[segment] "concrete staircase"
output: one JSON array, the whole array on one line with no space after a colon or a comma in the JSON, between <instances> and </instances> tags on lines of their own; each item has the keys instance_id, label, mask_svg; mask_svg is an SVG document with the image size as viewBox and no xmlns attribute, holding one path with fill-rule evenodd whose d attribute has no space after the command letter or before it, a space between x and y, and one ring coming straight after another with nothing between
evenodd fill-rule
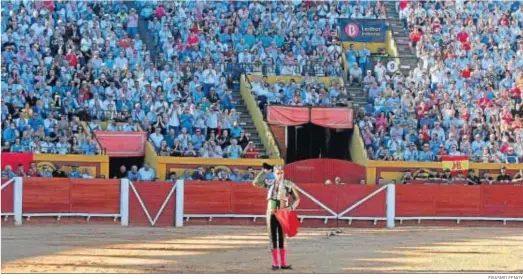
<instances>
[{"instance_id":1,"label":"concrete staircase","mask_svg":"<svg viewBox=\"0 0 523 279\"><path fill-rule=\"evenodd\" d=\"M408 30L404 29L398 13L395 6L396 2L390 1L386 1L385 5L389 27L392 32L394 41L395 41L399 56L400 56L400 71L404 76L408 76L410 71L416 67L418 59L415 57L415 53L411 52L409 45L409 34Z\"/></svg>"},{"instance_id":2,"label":"concrete staircase","mask_svg":"<svg viewBox=\"0 0 523 279\"><path fill-rule=\"evenodd\" d=\"M347 81L345 77L344 78L344 82L346 85L346 91L349 98L349 101L351 101L355 112L364 107L367 103L367 96L363 89L363 87L355 85L349 86Z\"/></svg>"},{"instance_id":3,"label":"concrete staircase","mask_svg":"<svg viewBox=\"0 0 523 279\"><path fill-rule=\"evenodd\" d=\"M261 155L269 155L266 150L257 131L253 121L249 113L247 106L244 101L240 94L239 90L239 86L234 86L232 96L235 102L236 102L235 107L236 111L239 113L240 119L240 125L245 132L249 135L249 139L254 142L256 148Z\"/></svg>"}]
</instances>

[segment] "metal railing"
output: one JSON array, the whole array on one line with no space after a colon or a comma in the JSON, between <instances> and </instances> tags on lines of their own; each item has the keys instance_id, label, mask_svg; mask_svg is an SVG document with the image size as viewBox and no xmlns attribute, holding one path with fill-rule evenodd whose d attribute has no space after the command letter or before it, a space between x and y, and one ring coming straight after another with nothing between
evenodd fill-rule
<instances>
[{"instance_id":1,"label":"metal railing","mask_svg":"<svg viewBox=\"0 0 523 279\"><path fill-rule=\"evenodd\" d=\"M179 66L184 73L188 70L192 73L198 70L202 71L206 69L210 63L219 74L232 75L238 78L243 74L256 74L270 76L303 76L305 75L323 77L341 77L343 74L344 68L342 64L336 66L334 63L321 61L311 61L307 64L303 65L297 64L271 63L260 62L246 63L231 63L233 62L220 63L183 62L177 61L173 63L168 63L172 67ZM167 61L159 61L157 66L162 67L167 64Z\"/></svg>"},{"instance_id":2,"label":"metal railing","mask_svg":"<svg viewBox=\"0 0 523 279\"><path fill-rule=\"evenodd\" d=\"M83 121L84 130L86 127L89 131L91 135L95 140L97 143L98 147L100 151L100 155L104 155L107 154L107 149L103 147L101 143L92 129L88 123L84 122Z\"/></svg>"}]
</instances>

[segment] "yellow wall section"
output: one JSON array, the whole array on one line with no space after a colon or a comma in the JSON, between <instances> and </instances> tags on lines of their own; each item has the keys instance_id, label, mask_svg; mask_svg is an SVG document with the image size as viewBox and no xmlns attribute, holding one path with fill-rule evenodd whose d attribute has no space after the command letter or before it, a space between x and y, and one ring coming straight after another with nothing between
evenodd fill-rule
<instances>
[{"instance_id":1,"label":"yellow wall section","mask_svg":"<svg viewBox=\"0 0 523 279\"><path fill-rule=\"evenodd\" d=\"M56 162L69 162L78 164L81 168L82 162L91 163L100 163L100 174L108 178L109 174L109 156L105 155L96 155L90 156L86 155L66 154L68 155L48 154L34 154L33 161Z\"/></svg>"},{"instance_id":2,"label":"yellow wall section","mask_svg":"<svg viewBox=\"0 0 523 279\"><path fill-rule=\"evenodd\" d=\"M367 184L375 184L377 177L377 168L394 168L398 169L397 171L391 170L383 171L378 175L384 178L384 183L390 182L394 179L398 180L402 178L403 172L407 169L413 170L420 169L431 169L442 170L442 166L441 162L415 162L393 161L383 161L367 160ZM476 163L470 162L470 169L474 169L476 174L483 170L488 170L492 173L497 173L504 165L509 170L518 170L523 169L523 164L506 164L508 165L497 163Z\"/></svg>"},{"instance_id":3,"label":"yellow wall section","mask_svg":"<svg viewBox=\"0 0 523 279\"><path fill-rule=\"evenodd\" d=\"M361 136L360 130L358 125L354 125L352 137L351 136L349 148L351 156L352 161L363 166L367 166L367 160L366 151L364 145L363 140Z\"/></svg>"},{"instance_id":4,"label":"yellow wall section","mask_svg":"<svg viewBox=\"0 0 523 279\"><path fill-rule=\"evenodd\" d=\"M160 157L157 154L151 142L147 141L145 144L145 155L144 162L148 163L156 172L156 175L159 179L164 180L166 174L165 169L165 165L162 165L158 163Z\"/></svg>"},{"instance_id":5,"label":"yellow wall section","mask_svg":"<svg viewBox=\"0 0 523 279\"><path fill-rule=\"evenodd\" d=\"M240 82L240 94L247 107L248 111L257 131L266 150L270 153L269 157L273 159L277 159L281 158L280 153L275 140L267 124L263 119L262 114L253 96L250 92L250 90L245 79L245 75L242 75Z\"/></svg>"}]
</instances>

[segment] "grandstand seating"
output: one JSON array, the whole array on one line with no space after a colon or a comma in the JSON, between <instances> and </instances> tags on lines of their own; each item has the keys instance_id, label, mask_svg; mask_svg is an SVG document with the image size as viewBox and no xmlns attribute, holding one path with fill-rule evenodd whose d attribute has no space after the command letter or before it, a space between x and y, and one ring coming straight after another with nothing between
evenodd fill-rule
<instances>
[{"instance_id":1,"label":"grandstand seating","mask_svg":"<svg viewBox=\"0 0 523 279\"><path fill-rule=\"evenodd\" d=\"M405 37L405 33L409 34L408 48L405 41L399 40L399 50L402 55L415 54L419 59L419 63L408 63L411 67L408 76L397 75L391 76L380 66L375 66L372 73L376 83L365 90L369 97L369 105L359 122L369 159L381 160L438 161L442 155L468 155L472 161L498 163L517 163L523 160L523 141L521 93L523 89L523 5L518 1L494 2L426 2L400 1L394 8L394 3L385 4L393 20L401 20L402 26L396 23L391 26L396 38Z\"/></svg>"}]
</instances>

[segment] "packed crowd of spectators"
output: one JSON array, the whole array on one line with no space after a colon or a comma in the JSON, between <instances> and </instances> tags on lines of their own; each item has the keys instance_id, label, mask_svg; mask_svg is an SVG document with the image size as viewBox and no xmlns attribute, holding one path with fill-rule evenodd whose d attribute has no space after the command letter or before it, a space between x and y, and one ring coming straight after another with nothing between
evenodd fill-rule
<instances>
[{"instance_id":1,"label":"packed crowd of spectators","mask_svg":"<svg viewBox=\"0 0 523 279\"><path fill-rule=\"evenodd\" d=\"M181 1L152 4L148 2L139 2L142 7L140 15L149 21L148 28L154 35L155 44L162 53L162 59L166 61L201 62L211 61L217 64L241 64L241 69L250 73L261 73L265 75L299 75L340 76L342 72L342 48L336 25L338 17L363 18L370 19L385 18L385 9L381 2L369 1L348 2L344 1L315 2L311 1L232 1L201 1L189 2Z\"/></svg>"},{"instance_id":2,"label":"packed crowd of spectators","mask_svg":"<svg viewBox=\"0 0 523 279\"><path fill-rule=\"evenodd\" d=\"M173 171L167 174L166 181L175 182L179 179L186 180L215 181L233 181L237 182L248 181L252 181L255 176L255 172L252 167L248 167L246 171L242 174L239 169L235 168L231 170L227 168L221 168L211 167L207 168L199 167L195 170L190 170L188 169L184 170L183 174L178 174ZM152 181L158 179L156 176L155 170L151 168L147 163L140 170L135 164L128 171L125 166L121 166L118 172L113 178L127 178L131 181Z\"/></svg>"},{"instance_id":3,"label":"packed crowd of spectators","mask_svg":"<svg viewBox=\"0 0 523 279\"><path fill-rule=\"evenodd\" d=\"M251 87L251 91L261 108L268 104L278 104L298 106L332 106L347 101L347 96L346 91L343 85L335 79L331 79L330 83L328 84L305 77L298 84L293 78L287 83L281 80L271 85L265 75L262 80L250 82Z\"/></svg>"},{"instance_id":4,"label":"packed crowd of spectators","mask_svg":"<svg viewBox=\"0 0 523 279\"><path fill-rule=\"evenodd\" d=\"M438 161L442 155L467 155L472 161L481 162L514 163L523 162L523 107L520 94L523 89L523 4L519 1L438 1L434 2L400 1L398 7L405 26L409 30L412 50L420 60L406 78L399 73L390 74L384 65L379 62L363 79L363 85L370 101L364 114L360 116L359 123L369 159L381 160Z\"/></svg>"},{"instance_id":5,"label":"packed crowd of spectators","mask_svg":"<svg viewBox=\"0 0 523 279\"><path fill-rule=\"evenodd\" d=\"M126 119L125 110L130 111L133 106L132 101L140 100L140 94L136 94L135 84L140 82L144 66L150 59L136 33L137 27L136 11L129 9L124 2L84 2L70 1L66 2L38 1L2 1L2 36L2 106L1 110L2 126L2 151L67 154L72 153L91 155L99 153L99 148L89 131L85 131L80 121L91 119L105 120L109 114L121 113L119 119ZM129 86L133 86L132 93Z\"/></svg>"},{"instance_id":6,"label":"packed crowd of spectators","mask_svg":"<svg viewBox=\"0 0 523 279\"><path fill-rule=\"evenodd\" d=\"M78 165L66 166L54 166L54 168L48 165L45 165L41 167L37 166L36 162L31 162L28 167L28 171L25 171L25 166L22 164L18 164L14 170L11 165L7 164L2 171L1 174L2 179L8 179L16 177L42 177L69 178L78 178L85 179L104 178L102 175L94 176L90 168L88 167L81 170ZM66 167L70 167L71 171L67 172L65 171Z\"/></svg>"},{"instance_id":7,"label":"packed crowd of spectators","mask_svg":"<svg viewBox=\"0 0 523 279\"><path fill-rule=\"evenodd\" d=\"M421 169L415 170L406 170L401 179L402 184L416 183L445 184L458 184L463 183L467 185L472 185L491 184L495 183L500 184L514 182L523 182L523 170L519 170L512 175L508 173L506 167L502 167L497 174L492 174L488 171L481 171L479 177L473 169L466 171L460 171L456 173L452 173L449 168L440 172L432 170ZM396 184L396 181L392 182Z\"/></svg>"}]
</instances>

